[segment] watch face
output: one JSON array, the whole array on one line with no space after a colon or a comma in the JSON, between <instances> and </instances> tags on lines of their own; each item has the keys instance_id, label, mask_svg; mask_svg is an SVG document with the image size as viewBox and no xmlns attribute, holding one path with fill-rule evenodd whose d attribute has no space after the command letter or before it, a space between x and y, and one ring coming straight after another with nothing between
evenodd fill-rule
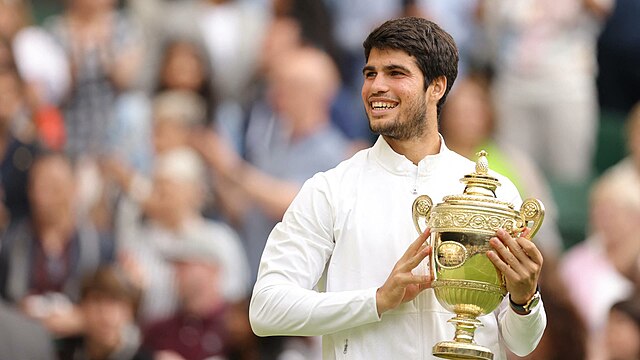
<instances>
[{"instance_id":1,"label":"watch face","mask_svg":"<svg viewBox=\"0 0 640 360\"><path fill-rule=\"evenodd\" d=\"M525 305L525 308L528 312L538 304L540 300L540 296L539 292L536 292L530 301Z\"/></svg>"}]
</instances>

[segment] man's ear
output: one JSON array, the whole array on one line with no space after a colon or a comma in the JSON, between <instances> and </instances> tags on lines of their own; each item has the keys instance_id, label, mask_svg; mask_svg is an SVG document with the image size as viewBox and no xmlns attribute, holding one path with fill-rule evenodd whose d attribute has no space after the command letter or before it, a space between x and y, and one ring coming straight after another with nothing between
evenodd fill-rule
<instances>
[{"instance_id":1,"label":"man's ear","mask_svg":"<svg viewBox=\"0 0 640 360\"><path fill-rule=\"evenodd\" d=\"M438 102L444 95L447 87L447 78L444 76L440 76L432 80L427 90L427 95L430 101Z\"/></svg>"}]
</instances>

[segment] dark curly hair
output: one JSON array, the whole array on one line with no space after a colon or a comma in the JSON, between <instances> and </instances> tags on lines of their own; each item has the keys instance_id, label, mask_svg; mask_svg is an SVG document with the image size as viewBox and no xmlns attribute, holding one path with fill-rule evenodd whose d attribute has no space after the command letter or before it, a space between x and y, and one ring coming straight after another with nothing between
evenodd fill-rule
<instances>
[{"instance_id":1,"label":"dark curly hair","mask_svg":"<svg viewBox=\"0 0 640 360\"><path fill-rule=\"evenodd\" d=\"M401 50L414 57L419 68L422 72L424 77L424 85L425 91L432 80L440 76L445 76L447 80L447 86L444 94L438 103L437 110L439 114L449 92L457 76L459 56L455 42L452 37L435 23L426 19L417 17L405 17L387 21L372 31L363 43L365 58L367 62L372 48Z\"/></svg>"}]
</instances>

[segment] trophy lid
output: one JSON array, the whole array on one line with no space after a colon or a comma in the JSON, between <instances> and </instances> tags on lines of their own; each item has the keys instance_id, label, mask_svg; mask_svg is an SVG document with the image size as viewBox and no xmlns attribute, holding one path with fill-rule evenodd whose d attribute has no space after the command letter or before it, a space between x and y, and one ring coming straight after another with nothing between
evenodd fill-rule
<instances>
[{"instance_id":1,"label":"trophy lid","mask_svg":"<svg viewBox=\"0 0 640 360\"><path fill-rule=\"evenodd\" d=\"M464 195L474 195L484 197L489 197L496 198L495 190L501 185L497 179L489 175L489 166L487 157L488 153L484 150L482 150L477 153L478 159L475 166L475 172L464 176L460 181L466 184L464 191Z\"/></svg>"},{"instance_id":2,"label":"trophy lid","mask_svg":"<svg viewBox=\"0 0 640 360\"><path fill-rule=\"evenodd\" d=\"M478 159L475 166L475 172L466 175L459 180L466 185L463 194L444 196L444 203L452 204L467 204L471 202L477 204L481 203L493 208L501 208L509 211L514 209L513 204L500 200L496 198L496 189L501 185L498 179L489 174L489 166L487 158L488 154L484 149L477 153Z\"/></svg>"}]
</instances>

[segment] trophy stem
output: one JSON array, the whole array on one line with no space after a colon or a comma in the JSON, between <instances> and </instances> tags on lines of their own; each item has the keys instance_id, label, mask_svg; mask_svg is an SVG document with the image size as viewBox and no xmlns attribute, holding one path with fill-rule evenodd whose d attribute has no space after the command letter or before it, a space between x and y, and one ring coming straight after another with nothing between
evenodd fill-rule
<instances>
[{"instance_id":1,"label":"trophy stem","mask_svg":"<svg viewBox=\"0 0 640 360\"><path fill-rule=\"evenodd\" d=\"M436 344L433 348L432 353L438 357L448 359L463 359L486 360L493 360L493 353L487 348L474 343L474 333L477 328L484 325L472 315L458 314L448 321L456 326L455 336L453 341L443 341Z\"/></svg>"},{"instance_id":2,"label":"trophy stem","mask_svg":"<svg viewBox=\"0 0 640 360\"><path fill-rule=\"evenodd\" d=\"M483 326L481 322L474 317L467 315L462 314L458 314L457 316L447 321L454 324L456 328L455 334L454 341L462 343L474 343L474 333L477 328Z\"/></svg>"}]
</instances>

